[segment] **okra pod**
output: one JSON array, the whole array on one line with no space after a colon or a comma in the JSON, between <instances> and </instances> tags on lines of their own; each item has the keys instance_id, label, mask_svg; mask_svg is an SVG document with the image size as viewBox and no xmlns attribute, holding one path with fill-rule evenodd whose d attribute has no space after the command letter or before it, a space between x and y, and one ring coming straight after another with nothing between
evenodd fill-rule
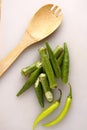
<instances>
[{"instance_id":1,"label":"okra pod","mask_svg":"<svg viewBox=\"0 0 87 130\"><path fill-rule=\"evenodd\" d=\"M64 53L65 52L62 52L58 58L57 61L57 62L60 67L63 61Z\"/></svg>"},{"instance_id":2,"label":"okra pod","mask_svg":"<svg viewBox=\"0 0 87 130\"><path fill-rule=\"evenodd\" d=\"M49 86L49 84L45 73L41 73L39 77L41 83L45 94L45 96L48 102L52 102L53 100L53 94Z\"/></svg>"},{"instance_id":3,"label":"okra pod","mask_svg":"<svg viewBox=\"0 0 87 130\"><path fill-rule=\"evenodd\" d=\"M38 77L42 70L42 68L40 67L34 71L27 80L24 85L21 89L17 94L17 96L20 96L22 94L33 85Z\"/></svg>"},{"instance_id":4,"label":"okra pod","mask_svg":"<svg viewBox=\"0 0 87 130\"><path fill-rule=\"evenodd\" d=\"M47 52L48 50L49 58L50 60L55 74L58 79L61 75L61 72L60 67L57 62L56 58L49 44L47 43L49 42L46 42Z\"/></svg>"},{"instance_id":5,"label":"okra pod","mask_svg":"<svg viewBox=\"0 0 87 130\"><path fill-rule=\"evenodd\" d=\"M42 46L39 50L40 56L41 56L41 60L43 68L45 71L47 75L48 80L50 85L50 88L54 89L56 86L57 88L57 84L55 76L50 62L48 56L46 52L46 49L43 47Z\"/></svg>"},{"instance_id":6,"label":"okra pod","mask_svg":"<svg viewBox=\"0 0 87 130\"><path fill-rule=\"evenodd\" d=\"M69 68L69 53L68 48L66 43L64 43L64 54L63 61L61 69L61 78L63 83L67 83L68 82Z\"/></svg>"},{"instance_id":7,"label":"okra pod","mask_svg":"<svg viewBox=\"0 0 87 130\"><path fill-rule=\"evenodd\" d=\"M30 74L34 71L43 64L39 61L37 62L36 62L26 67L21 70L21 73L26 76L26 75Z\"/></svg>"},{"instance_id":8,"label":"okra pod","mask_svg":"<svg viewBox=\"0 0 87 130\"><path fill-rule=\"evenodd\" d=\"M53 50L55 51L53 51L56 58L57 59L59 57L63 50L63 47L59 45L57 45L57 47Z\"/></svg>"},{"instance_id":9,"label":"okra pod","mask_svg":"<svg viewBox=\"0 0 87 130\"><path fill-rule=\"evenodd\" d=\"M39 61L36 62L26 67L24 67L21 71L21 72L24 76L28 76L27 75L32 73L34 71L40 66L42 66L42 63ZM63 50L63 48L61 46L57 46L53 52L57 60L58 58L62 52Z\"/></svg>"},{"instance_id":10,"label":"okra pod","mask_svg":"<svg viewBox=\"0 0 87 130\"><path fill-rule=\"evenodd\" d=\"M36 95L39 103L41 106L42 107L44 107L44 100L43 89L39 79L38 77L35 83L35 87L34 85Z\"/></svg>"}]
</instances>

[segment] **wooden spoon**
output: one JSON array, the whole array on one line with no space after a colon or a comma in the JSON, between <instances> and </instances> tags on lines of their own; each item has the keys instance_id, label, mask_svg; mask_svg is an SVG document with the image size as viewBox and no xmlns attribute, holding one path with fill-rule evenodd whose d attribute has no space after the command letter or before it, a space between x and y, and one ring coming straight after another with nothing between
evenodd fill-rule
<instances>
[{"instance_id":1,"label":"wooden spoon","mask_svg":"<svg viewBox=\"0 0 87 130\"><path fill-rule=\"evenodd\" d=\"M22 39L19 43L5 58L0 61L0 75L1 77L4 73L11 65L22 52L29 46L45 38L57 29L61 23L62 19L63 16L61 12L62 12L60 8L57 6L52 5L54 4L48 4L44 6L39 9L32 18L28 26Z\"/></svg>"}]
</instances>

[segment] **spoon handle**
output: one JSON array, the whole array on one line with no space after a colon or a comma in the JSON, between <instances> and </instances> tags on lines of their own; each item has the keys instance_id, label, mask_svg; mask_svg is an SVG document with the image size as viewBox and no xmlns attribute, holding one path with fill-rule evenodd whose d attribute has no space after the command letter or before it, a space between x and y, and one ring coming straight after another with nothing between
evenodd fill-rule
<instances>
[{"instance_id":1,"label":"spoon handle","mask_svg":"<svg viewBox=\"0 0 87 130\"><path fill-rule=\"evenodd\" d=\"M20 43L8 54L5 58L0 61L0 78L5 72L12 64L24 50L29 46L35 42L33 38L28 35L30 34L26 31Z\"/></svg>"}]
</instances>

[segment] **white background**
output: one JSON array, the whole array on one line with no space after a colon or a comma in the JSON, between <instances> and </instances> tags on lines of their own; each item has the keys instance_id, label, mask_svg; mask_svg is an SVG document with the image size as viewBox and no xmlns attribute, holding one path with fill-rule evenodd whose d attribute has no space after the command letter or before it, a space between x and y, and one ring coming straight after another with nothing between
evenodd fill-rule
<instances>
[{"instance_id":1,"label":"white background","mask_svg":"<svg viewBox=\"0 0 87 130\"><path fill-rule=\"evenodd\" d=\"M59 130L87 130L87 1L85 0L30 0L2 0L2 12L0 32L0 60L6 56L18 43L21 39L24 33L28 23L32 16L39 8L45 4L51 3L59 5L62 8L63 12L63 21L59 29L49 37L35 45L32 46L25 50L22 54L10 68L0 79L0 130L32 130L33 121L42 109L39 105L37 100L36 97L33 87L32 87L24 94L18 98L17 99L16 94L22 86L26 80L25 77L22 76L20 72L22 68L32 63L37 60L39 60L38 48L45 45L44 43L48 40L52 47L55 48L55 46L59 44L62 45L65 40L68 44L70 55L70 72L69 79L72 85L73 92L73 96L72 105L70 110L66 117L62 122L55 126L47 129L41 126L45 122L46 122L52 118L52 119L60 112L63 107L65 100L64 95L65 97L67 94L66 87L59 82L59 87L63 90L63 94L64 94L62 101L60 108L37 126L37 130ZM49 105L45 100L45 108Z\"/></svg>"}]
</instances>

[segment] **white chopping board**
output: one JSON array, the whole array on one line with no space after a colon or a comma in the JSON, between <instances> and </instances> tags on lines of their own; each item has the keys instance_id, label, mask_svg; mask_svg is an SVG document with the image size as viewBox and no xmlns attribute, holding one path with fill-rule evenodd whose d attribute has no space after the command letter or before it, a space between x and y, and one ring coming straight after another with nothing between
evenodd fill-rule
<instances>
[{"instance_id":1,"label":"white chopping board","mask_svg":"<svg viewBox=\"0 0 87 130\"><path fill-rule=\"evenodd\" d=\"M0 79L0 130L32 130L33 121L42 109L40 107L36 98L36 96L33 87L31 87L28 91L18 98L16 96L17 93L24 83L25 82L25 78L20 74L21 68L22 68L30 64L39 59L38 49L40 46L44 46L45 41L49 40L49 42L54 49L57 44L63 45L63 42L67 42L69 48L70 56L70 70L69 81L71 82L73 91L73 97L71 109L63 121L57 125L53 127L47 128L42 127L42 124L46 122L51 118L53 119L62 108L63 106L63 102L60 108L49 117L49 118L43 121L37 126L37 130L59 130L87 130L87 1L85 0L59 0L61 1L53 0L45 0L47 1L35 0L30 1L28 0L2 0L2 12L0 30L0 60L6 56L18 43L21 39L24 33L29 21L34 13L42 6L49 3L57 4L58 5L62 8L63 12L63 21L59 29L53 34L49 37L44 40L39 42L39 43L32 46L25 50L24 52L16 61L10 68ZM63 90L64 94L66 92L65 88L59 82L59 87ZM47 104L48 105L46 102L45 108Z\"/></svg>"}]
</instances>

